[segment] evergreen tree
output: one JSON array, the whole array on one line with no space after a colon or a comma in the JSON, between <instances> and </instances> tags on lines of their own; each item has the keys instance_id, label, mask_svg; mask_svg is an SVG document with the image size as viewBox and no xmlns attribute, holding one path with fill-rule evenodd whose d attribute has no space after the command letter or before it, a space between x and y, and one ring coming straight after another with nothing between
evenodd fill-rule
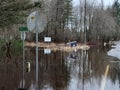
<instances>
[{"instance_id":1,"label":"evergreen tree","mask_svg":"<svg viewBox=\"0 0 120 90\"><path fill-rule=\"evenodd\" d=\"M20 24L25 22L26 21L25 17L28 15L27 12L29 10L37 6L38 7L40 7L40 3L30 4L29 1L23 0L25 1L11 0L0 0L0 27L8 26L12 24Z\"/></svg>"},{"instance_id":2,"label":"evergreen tree","mask_svg":"<svg viewBox=\"0 0 120 90\"><path fill-rule=\"evenodd\" d=\"M70 24L73 18L71 17L73 16L72 13L73 15L72 11L73 7L72 6L72 0L63 0L63 3L60 3L64 6L60 8L62 8L63 9L62 14L63 12L62 16L62 19L61 19L63 27L68 26L67 27L70 25L69 24L69 22ZM65 28L63 28L63 29L64 29Z\"/></svg>"},{"instance_id":3,"label":"evergreen tree","mask_svg":"<svg viewBox=\"0 0 120 90\"><path fill-rule=\"evenodd\" d=\"M116 17L118 25L120 25L120 3L117 1L119 0L117 0L114 5L116 9Z\"/></svg>"}]
</instances>

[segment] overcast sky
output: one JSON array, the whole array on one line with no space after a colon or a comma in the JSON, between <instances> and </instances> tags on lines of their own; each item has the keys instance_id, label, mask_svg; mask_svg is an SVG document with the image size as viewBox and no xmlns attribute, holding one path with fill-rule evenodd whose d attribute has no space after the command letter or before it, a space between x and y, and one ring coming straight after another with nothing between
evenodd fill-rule
<instances>
[{"instance_id":1,"label":"overcast sky","mask_svg":"<svg viewBox=\"0 0 120 90\"><path fill-rule=\"evenodd\" d=\"M102 0L104 1L104 5L107 6L111 6L113 4L114 0ZM73 3L76 4L74 5L79 4L79 0L73 0ZM95 0L99 3L102 1L100 0Z\"/></svg>"}]
</instances>

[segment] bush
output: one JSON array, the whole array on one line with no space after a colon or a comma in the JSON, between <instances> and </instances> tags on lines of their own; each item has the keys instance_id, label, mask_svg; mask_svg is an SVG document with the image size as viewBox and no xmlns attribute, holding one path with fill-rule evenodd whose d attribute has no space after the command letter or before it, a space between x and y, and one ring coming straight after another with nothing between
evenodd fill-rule
<instances>
[{"instance_id":1,"label":"bush","mask_svg":"<svg viewBox=\"0 0 120 90\"><path fill-rule=\"evenodd\" d=\"M23 49L23 44L21 40L17 41L19 40L16 40L12 42L11 49L12 54L17 55L21 54Z\"/></svg>"}]
</instances>

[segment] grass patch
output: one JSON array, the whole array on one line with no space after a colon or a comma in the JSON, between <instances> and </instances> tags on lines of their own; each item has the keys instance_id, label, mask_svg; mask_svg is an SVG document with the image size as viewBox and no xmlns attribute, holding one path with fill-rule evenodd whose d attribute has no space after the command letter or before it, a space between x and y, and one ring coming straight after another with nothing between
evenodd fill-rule
<instances>
[{"instance_id":1,"label":"grass patch","mask_svg":"<svg viewBox=\"0 0 120 90\"><path fill-rule=\"evenodd\" d=\"M23 46L23 44L21 40L16 40L12 42L11 49L11 53L14 55L18 55L22 54Z\"/></svg>"},{"instance_id":2,"label":"grass patch","mask_svg":"<svg viewBox=\"0 0 120 90\"><path fill-rule=\"evenodd\" d=\"M9 42L11 42L10 50L10 54L16 56L22 54L23 46L23 44L21 40L14 40ZM1 57L0 58L4 56L5 56L7 50L6 49L6 43L7 43L4 39L0 39L0 55Z\"/></svg>"}]
</instances>

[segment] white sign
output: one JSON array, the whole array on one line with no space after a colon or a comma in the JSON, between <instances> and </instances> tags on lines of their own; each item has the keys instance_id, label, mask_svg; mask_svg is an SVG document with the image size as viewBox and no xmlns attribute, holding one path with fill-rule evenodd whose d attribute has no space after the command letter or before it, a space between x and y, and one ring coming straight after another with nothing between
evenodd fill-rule
<instances>
[{"instance_id":1,"label":"white sign","mask_svg":"<svg viewBox=\"0 0 120 90\"><path fill-rule=\"evenodd\" d=\"M25 32L23 31L21 31L21 40L25 40L26 36Z\"/></svg>"},{"instance_id":2,"label":"white sign","mask_svg":"<svg viewBox=\"0 0 120 90\"><path fill-rule=\"evenodd\" d=\"M44 54L51 54L51 49L44 49Z\"/></svg>"},{"instance_id":3,"label":"white sign","mask_svg":"<svg viewBox=\"0 0 120 90\"><path fill-rule=\"evenodd\" d=\"M45 13L40 13L39 15L38 11L33 11L35 12L30 13L28 17L27 18L27 24L28 30L33 32L34 34L36 31L37 29L39 34L40 33L43 32L45 25L46 27L47 21L47 17Z\"/></svg>"},{"instance_id":4,"label":"white sign","mask_svg":"<svg viewBox=\"0 0 120 90\"><path fill-rule=\"evenodd\" d=\"M51 42L51 37L44 37L44 41L47 42Z\"/></svg>"},{"instance_id":5,"label":"white sign","mask_svg":"<svg viewBox=\"0 0 120 90\"><path fill-rule=\"evenodd\" d=\"M34 27L35 29L36 23L36 12L37 11L33 12L27 17L27 26L30 31L33 31Z\"/></svg>"}]
</instances>

